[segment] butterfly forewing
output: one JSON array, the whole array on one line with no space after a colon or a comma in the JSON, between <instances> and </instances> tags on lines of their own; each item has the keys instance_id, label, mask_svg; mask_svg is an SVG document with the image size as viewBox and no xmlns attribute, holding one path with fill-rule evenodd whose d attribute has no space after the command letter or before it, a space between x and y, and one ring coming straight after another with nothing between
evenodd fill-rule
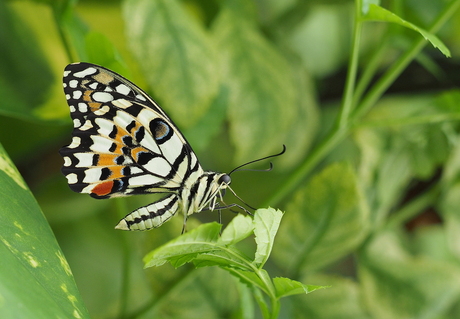
<instances>
[{"instance_id":1,"label":"butterfly forewing","mask_svg":"<svg viewBox=\"0 0 460 319\"><path fill-rule=\"evenodd\" d=\"M96 198L107 198L137 194L160 193L171 193L173 194L155 203L139 208L123 219L117 227L121 229L148 229L159 226L181 209L187 215L201 210L215 197L220 189L225 188L227 184L218 185L217 180L221 173L205 172L213 178L201 178L204 173L192 149L175 125L164 112L150 97L134 84L117 74L102 67L87 63L75 63L67 66L64 73L64 89L74 126L71 143L59 150L64 159L63 173L67 178L70 188L76 192L87 193Z\"/></svg>"}]
</instances>

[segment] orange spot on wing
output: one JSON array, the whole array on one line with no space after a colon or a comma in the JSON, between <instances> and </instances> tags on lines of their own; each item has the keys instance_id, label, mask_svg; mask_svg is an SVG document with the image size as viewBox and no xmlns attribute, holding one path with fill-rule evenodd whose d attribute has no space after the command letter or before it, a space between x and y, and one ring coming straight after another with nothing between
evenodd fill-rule
<instances>
[{"instance_id":1,"label":"orange spot on wing","mask_svg":"<svg viewBox=\"0 0 460 319\"><path fill-rule=\"evenodd\" d=\"M122 168L123 170L124 166L118 166L113 168L112 169L112 174L110 176L111 179L117 179L124 176L122 173Z\"/></svg>"},{"instance_id":2,"label":"orange spot on wing","mask_svg":"<svg viewBox=\"0 0 460 319\"><path fill-rule=\"evenodd\" d=\"M91 93L94 91L90 90L86 90L85 92L84 90L83 99L84 101L89 102L93 102L92 98L91 97Z\"/></svg>"},{"instance_id":3,"label":"orange spot on wing","mask_svg":"<svg viewBox=\"0 0 460 319\"><path fill-rule=\"evenodd\" d=\"M110 194L112 190L114 182L112 181L108 181L99 184L94 187L91 192L99 196L104 196Z\"/></svg>"},{"instance_id":4,"label":"orange spot on wing","mask_svg":"<svg viewBox=\"0 0 460 319\"><path fill-rule=\"evenodd\" d=\"M99 157L97 165L100 166L112 166L116 164L115 161L115 160L118 156L119 155L105 154L100 154Z\"/></svg>"},{"instance_id":5,"label":"orange spot on wing","mask_svg":"<svg viewBox=\"0 0 460 319\"><path fill-rule=\"evenodd\" d=\"M103 103L93 102L89 102L88 104L93 112L99 109L100 109L100 108L102 104Z\"/></svg>"}]
</instances>

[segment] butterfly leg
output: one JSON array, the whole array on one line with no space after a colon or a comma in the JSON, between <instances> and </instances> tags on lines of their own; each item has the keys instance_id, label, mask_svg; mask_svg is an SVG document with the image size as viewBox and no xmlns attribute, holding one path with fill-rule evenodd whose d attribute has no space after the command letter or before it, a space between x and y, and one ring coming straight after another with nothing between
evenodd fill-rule
<instances>
[{"instance_id":1,"label":"butterfly leg","mask_svg":"<svg viewBox=\"0 0 460 319\"><path fill-rule=\"evenodd\" d=\"M188 217L186 213L184 213L184 217L183 226L181 233L182 234L184 234L186 231L186 224Z\"/></svg>"},{"instance_id":2,"label":"butterfly leg","mask_svg":"<svg viewBox=\"0 0 460 319\"><path fill-rule=\"evenodd\" d=\"M122 230L147 230L161 226L164 223L177 213L179 206L178 198L176 194L172 194L158 201L138 209L132 212L123 218L115 228Z\"/></svg>"}]
</instances>

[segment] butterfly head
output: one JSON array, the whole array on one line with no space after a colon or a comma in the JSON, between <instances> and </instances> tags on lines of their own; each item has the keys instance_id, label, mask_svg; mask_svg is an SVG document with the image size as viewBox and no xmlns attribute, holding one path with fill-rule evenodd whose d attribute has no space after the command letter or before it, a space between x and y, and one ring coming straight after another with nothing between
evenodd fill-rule
<instances>
[{"instance_id":1,"label":"butterfly head","mask_svg":"<svg viewBox=\"0 0 460 319\"><path fill-rule=\"evenodd\" d=\"M221 188L226 188L229 184L230 186L231 181L231 177L227 174L224 173L219 176L217 181Z\"/></svg>"}]
</instances>

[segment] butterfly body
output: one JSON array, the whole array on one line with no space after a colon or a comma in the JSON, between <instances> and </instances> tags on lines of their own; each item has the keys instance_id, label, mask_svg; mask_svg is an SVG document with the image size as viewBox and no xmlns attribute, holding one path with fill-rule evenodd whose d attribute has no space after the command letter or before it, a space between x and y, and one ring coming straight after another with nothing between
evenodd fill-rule
<instances>
[{"instance_id":1,"label":"butterfly body","mask_svg":"<svg viewBox=\"0 0 460 319\"><path fill-rule=\"evenodd\" d=\"M67 66L64 73L64 89L74 125L72 142L59 151L65 161L62 170L68 181L70 188L76 192L85 193L99 199L139 194L166 193L165 197L153 203L135 210L120 221L116 228L126 230L145 230L160 226L178 212L183 212L185 217L205 209L213 210L219 207L219 201L223 198L221 193L230 183L230 177L226 174L203 170L195 154L185 138L164 111L143 91L125 78L105 68L87 63L75 63Z\"/></svg>"}]
</instances>

